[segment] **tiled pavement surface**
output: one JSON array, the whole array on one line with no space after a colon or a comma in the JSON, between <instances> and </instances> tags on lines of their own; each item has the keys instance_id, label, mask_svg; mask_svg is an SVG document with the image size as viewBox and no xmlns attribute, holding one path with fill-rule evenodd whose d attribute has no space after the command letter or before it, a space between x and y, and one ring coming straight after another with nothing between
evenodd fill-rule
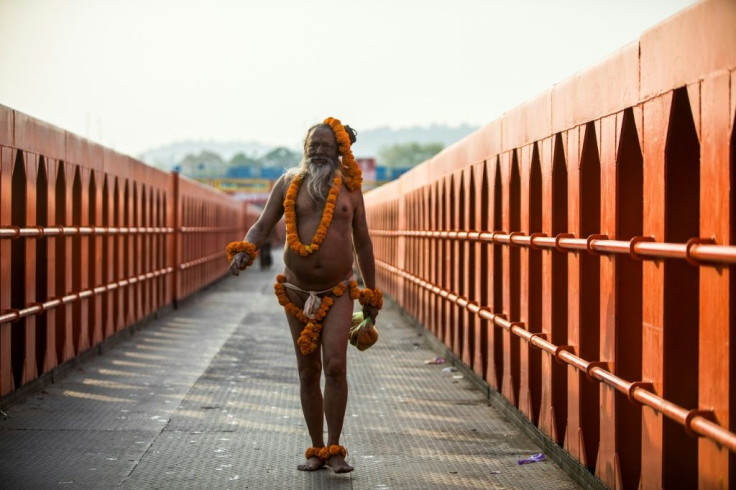
<instances>
[{"instance_id":1,"label":"tiled pavement surface","mask_svg":"<svg viewBox=\"0 0 736 490\"><path fill-rule=\"evenodd\" d=\"M238 278L226 278L158 320L152 321L103 355L93 357L55 382L7 407L0 423L0 488L103 488L408 489L544 488L548 490L579 488L553 461L517 466L517 459L542 451L496 409L459 372L445 372L446 365L427 365L423 361L435 357L423 335L405 321L397 308L388 300L379 320L380 339L374 347L361 353L349 345L349 398L343 440L356 471L339 476L326 469L306 474L295 469L309 443L299 404L297 376L292 346L281 308L271 291L276 269L264 273L255 267Z\"/></svg>"}]
</instances>

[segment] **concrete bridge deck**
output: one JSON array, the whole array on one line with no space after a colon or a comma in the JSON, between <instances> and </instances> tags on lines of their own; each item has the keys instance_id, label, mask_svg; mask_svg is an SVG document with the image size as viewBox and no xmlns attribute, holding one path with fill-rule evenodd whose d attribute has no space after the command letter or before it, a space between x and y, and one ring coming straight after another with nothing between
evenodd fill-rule
<instances>
[{"instance_id":1,"label":"concrete bridge deck","mask_svg":"<svg viewBox=\"0 0 736 490\"><path fill-rule=\"evenodd\" d=\"M99 356L92 356L50 383L5 407L0 426L0 480L3 488L290 488L387 489L544 488L548 490L579 488L552 460L519 466L516 460L543 451L498 411L460 371L447 372L451 364L429 365L424 362L437 356L428 339L388 300L379 320L380 341L368 351L360 352L349 345L349 398L343 440L356 471L339 476L328 470L306 473L295 470L309 441L299 405L297 376L291 343L281 309L271 291L276 268L264 273L254 268L238 278L225 278L178 308L144 325Z\"/></svg>"}]
</instances>

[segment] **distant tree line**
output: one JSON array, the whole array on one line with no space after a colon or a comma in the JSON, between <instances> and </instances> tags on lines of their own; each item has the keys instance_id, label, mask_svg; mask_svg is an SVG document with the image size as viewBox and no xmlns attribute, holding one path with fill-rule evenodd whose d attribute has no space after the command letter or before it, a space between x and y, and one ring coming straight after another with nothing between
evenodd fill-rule
<instances>
[{"instance_id":1,"label":"distant tree line","mask_svg":"<svg viewBox=\"0 0 736 490\"><path fill-rule=\"evenodd\" d=\"M278 147L259 157L248 156L241 152L234 155L229 161L225 161L219 154L210 151L204 150L197 154L189 154L175 167L175 171L192 178L217 178L221 177L238 178L260 178L273 180L278 178L287 169L298 165L302 157L301 153L293 151L284 147ZM376 174L377 180L392 180L416 165L425 161L432 157L444 148L443 143L426 143L408 142L380 147L376 160Z\"/></svg>"},{"instance_id":2,"label":"distant tree line","mask_svg":"<svg viewBox=\"0 0 736 490\"><path fill-rule=\"evenodd\" d=\"M204 150L195 155L187 155L174 169L180 173L192 178L216 178L220 177L277 179L287 169L297 165L301 158L301 154L284 147L278 147L259 157L248 156L241 152L234 155L229 161L225 161L219 154Z\"/></svg>"},{"instance_id":3,"label":"distant tree line","mask_svg":"<svg viewBox=\"0 0 736 490\"><path fill-rule=\"evenodd\" d=\"M424 144L415 142L410 142L385 146L380 147L377 156L377 180L393 180L411 168L427 160L444 149L443 143L428 143Z\"/></svg>"}]
</instances>

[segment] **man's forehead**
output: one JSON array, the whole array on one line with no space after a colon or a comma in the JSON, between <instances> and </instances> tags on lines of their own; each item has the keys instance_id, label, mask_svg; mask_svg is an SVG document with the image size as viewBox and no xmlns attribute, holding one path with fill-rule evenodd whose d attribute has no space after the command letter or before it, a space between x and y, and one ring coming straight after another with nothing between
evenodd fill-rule
<instances>
[{"instance_id":1,"label":"man's forehead","mask_svg":"<svg viewBox=\"0 0 736 490\"><path fill-rule=\"evenodd\" d=\"M308 140L310 141L314 139L328 139L331 141L336 143L336 139L334 134L330 128L326 127L316 127L309 135Z\"/></svg>"}]
</instances>

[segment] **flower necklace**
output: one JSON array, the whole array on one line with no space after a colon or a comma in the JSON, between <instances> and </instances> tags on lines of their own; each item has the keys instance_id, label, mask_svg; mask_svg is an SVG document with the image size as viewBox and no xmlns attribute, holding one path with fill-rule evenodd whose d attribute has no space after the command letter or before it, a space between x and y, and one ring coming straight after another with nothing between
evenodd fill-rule
<instances>
[{"instance_id":1,"label":"flower necklace","mask_svg":"<svg viewBox=\"0 0 736 490\"><path fill-rule=\"evenodd\" d=\"M303 180L303 176L297 175L292 180L287 191L284 202L286 233L286 239L289 246L293 251L303 257L305 257L318 250L325 237L332 220L335 207L342 182L342 179L340 175L335 176L331 187L327 197L320 223L309 246L301 243L298 236L296 219L295 206L297 195Z\"/></svg>"}]
</instances>

